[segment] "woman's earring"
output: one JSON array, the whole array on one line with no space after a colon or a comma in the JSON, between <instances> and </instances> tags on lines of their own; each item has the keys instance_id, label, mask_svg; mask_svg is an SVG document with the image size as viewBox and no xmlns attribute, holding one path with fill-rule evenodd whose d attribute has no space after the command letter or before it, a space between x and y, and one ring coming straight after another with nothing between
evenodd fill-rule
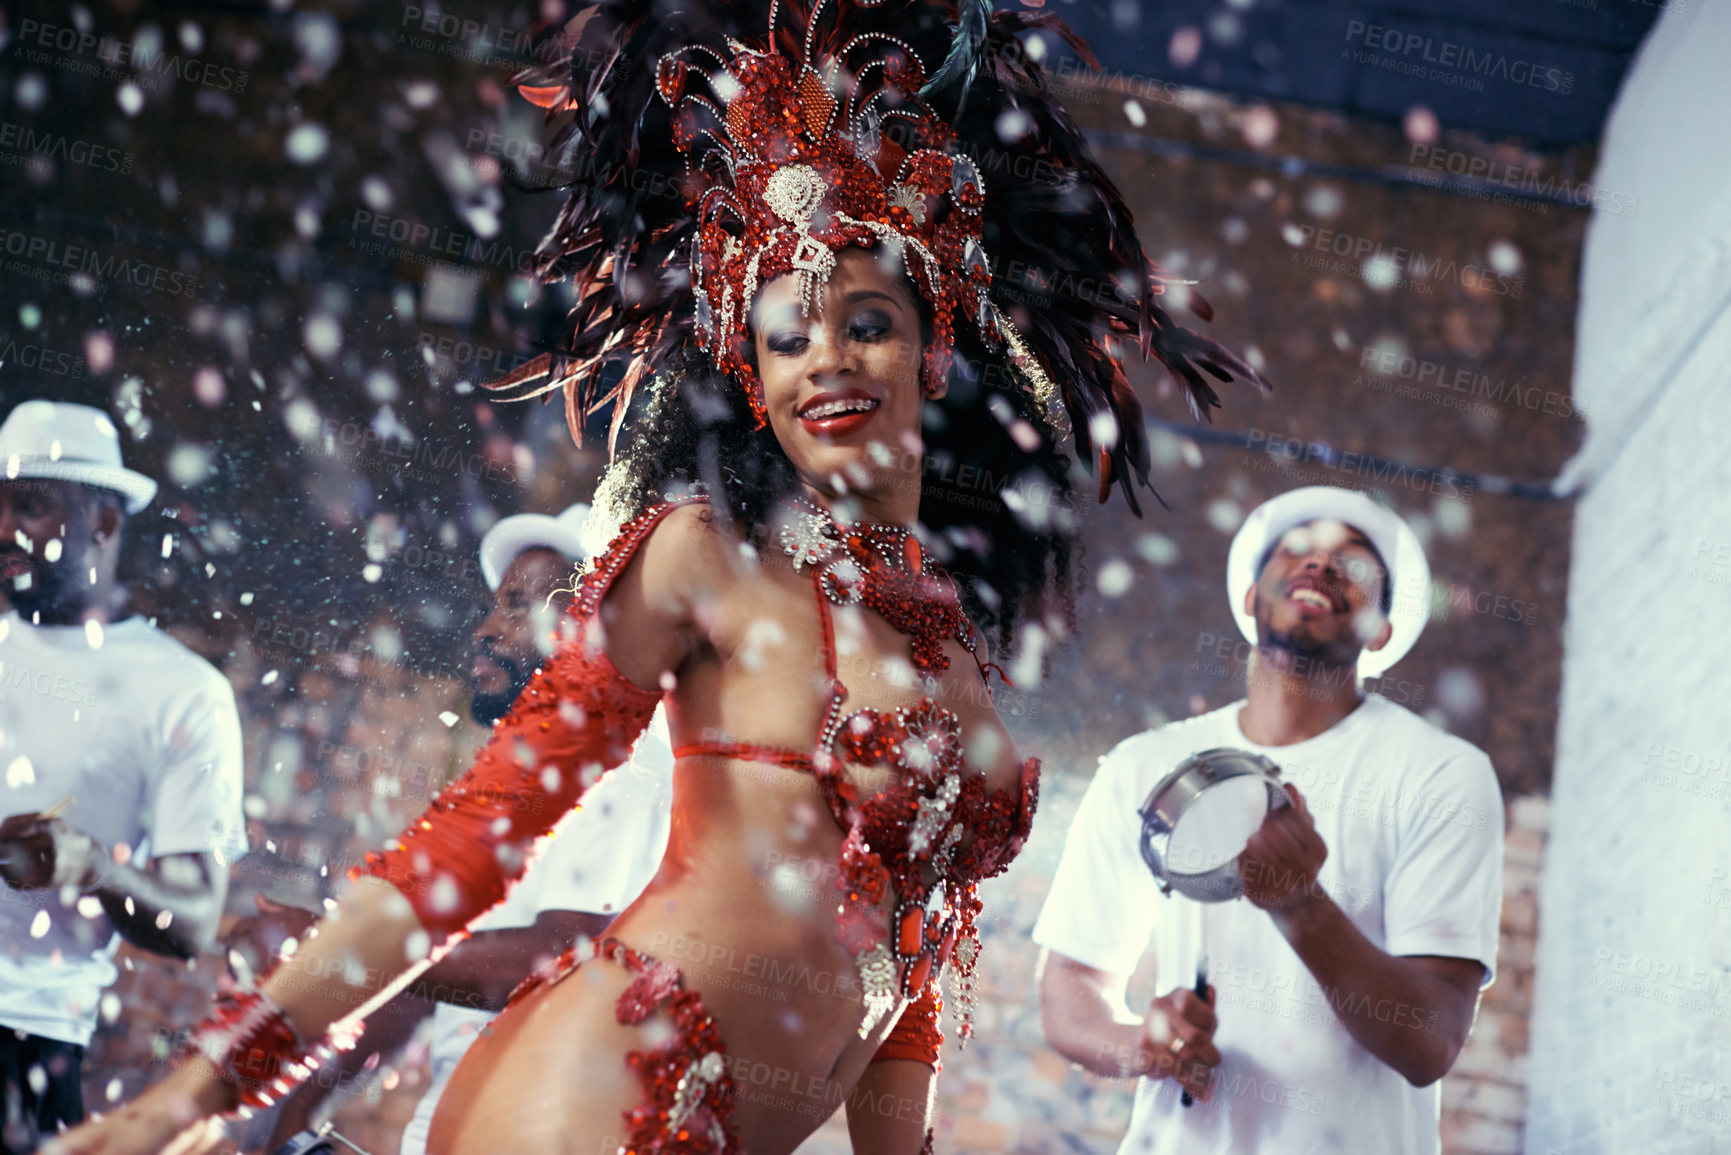
<instances>
[{"instance_id":1,"label":"woman's earring","mask_svg":"<svg viewBox=\"0 0 1731 1155\"><path fill-rule=\"evenodd\" d=\"M939 395L939 386L937 377L930 359L922 356L920 375L922 395L927 399L932 399Z\"/></svg>"}]
</instances>

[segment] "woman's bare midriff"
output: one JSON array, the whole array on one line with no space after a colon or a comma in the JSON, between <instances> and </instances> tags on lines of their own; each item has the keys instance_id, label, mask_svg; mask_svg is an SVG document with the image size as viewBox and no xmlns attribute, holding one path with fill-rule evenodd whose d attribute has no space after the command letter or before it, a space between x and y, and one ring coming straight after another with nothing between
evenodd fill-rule
<instances>
[{"instance_id":1,"label":"woman's bare midriff","mask_svg":"<svg viewBox=\"0 0 1731 1155\"><path fill-rule=\"evenodd\" d=\"M890 1014L865 1040L857 1032L864 1015L856 964L836 938L837 863L842 837L810 775L769 764L706 756L682 758L675 770L675 811L667 855L654 882L612 925L608 933L648 956L677 966L718 1023L738 1091L734 1119L743 1145L754 1155L791 1151L840 1106L896 1017ZM614 1005L634 975L612 962L594 962L522 999L484 1033L458 1067L440 1102L429 1149L435 1155L485 1155L532 1150L611 1155L623 1135L621 1114L642 1101L641 1086L623 1061L627 1051L651 1049L665 1037L666 1015L629 1028L617 1024Z\"/></svg>"},{"instance_id":2,"label":"woman's bare midriff","mask_svg":"<svg viewBox=\"0 0 1731 1155\"><path fill-rule=\"evenodd\" d=\"M682 757L676 765L671 837L662 866L647 890L610 927L609 934L641 953L678 967L719 1025L737 1090L734 1120L742 1146L753 1155L789 1153L841 1105L898 1016L892 1012L863 1040L857 1032L865 1013L856 964L836 936L841 832L812 774L766 762L704 754ZM617 1024L614 1006L634 975L612 962L593 962L521 999L480 1037L452 1076L435 1117L429 1148L433 1155L478 1155L526 1151L613 1155L623 1134L623 1113L642 1101L642 1090L623 1056L667 1041L669 1020L665 1013L628 1028ZM822 635L809 579L768 558L753 576L725 581L710 604L709 659L683 672L668 708L675 748L695 743L740 742L809 752L823 719ZM945 644L951 667L936 686L911 678L906 638L874 613L845 609L834 614L839 676L848 689L843 711L911 704L927 693L959 715L970 756L991 789L1015 786L1020 765L970 654L954 639ZM855 766L848 777L866 796L888 784L888 770ZM894 895L882 902L886 928Z\"/></svg>"}]
</instances>

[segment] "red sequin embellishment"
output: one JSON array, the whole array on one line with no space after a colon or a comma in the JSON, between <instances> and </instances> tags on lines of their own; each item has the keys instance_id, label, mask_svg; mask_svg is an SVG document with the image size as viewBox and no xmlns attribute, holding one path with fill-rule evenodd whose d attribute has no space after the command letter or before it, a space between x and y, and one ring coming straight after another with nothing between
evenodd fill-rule
<instances>
[{"instance_id":1,"label":"red sequin embellishment","mask_svg":"<svg viewBox=\"0 0 1731 1155\"><path fill-rule=\"evenodd\" d=\"M302 1042L276 1001L256 986L224 991L217 996L212 1014L189 1035L183 1054L205 1058L214 1066L221 1078L237 1090L237 1107L242 1113L271 1107L339 1052L354 1047L359 1031L340 1034L334 1032L310 1047Z\"/></svg>"},{"instance_id":2,"label":"red sequin embellishment","mask_svg":"<svg viewBox=\"0 0 1731 1155\"><path fill-rule=\"evenodd\" d=\"M673 113L676 143L687 159L686 203L698 220L691 260L698 340L720 369L742 383L761 424L765 417L762 386L743 341L750 308L760 286L790 271L801 277L801 301L813 308L839 252L851 246L883 245L900 251L912 282L932 308L933 338L926 346L921 371L928 391L947 377L954 341L954 315L959 311L994 344L1001 339L989 297L991 274L982 244L983 185L976 165L957 149L955 133L918 95L927 78L913 52L889 49L856 76L834 71L849 59L846 47L821 64L833 73L827 83L809 54L796 61L772 41L759 48L733 44L733 56L717 74L713 51L692 49L670 53L656 64L656 88ZM895 139L880 128L886 110L894 110Z\"/></svg>"},{"instance_id":3,"label":"red sequin embellishment","mask_svg":"<svg viewBox=\"0 0 1731 1155\"><path fill-rule=\"evenodd\" d=\"M370 855L351 875L368 874L390 881L408 897L422 926L438 936L454 933L503 899L526 866L526 851L560 819L607 770L625 762L637 737L647 728L661 695L635 687L616 670L599 643L598 610L606 591L650 532L679 502L655 505L627 523L581 581L566 618L571 627L552 659L535 674L469 770L438 795L423 816L401 833L391 849Z\"/></svg>"},{"instance_id":4,"label":"red sequin embellishment","mask_svg":"<svg viewBox=\"0 0 1731 1155\"><path fill-rule=\"evenodd\" d=\"M527 979L512 993L506 1009L543 985L560 981L592 959L605 958L631 970L637 975L615 1003L616 1020L623 1025L638 1025L663 1009L673 1018L673 1038L656 1050L628 1052L625 1065L637 1074L644 1098L638 1106L622 1113L628 1134L618 1150L634 1155L742 1155L732 1118L737 1089L728 1071L726 1051L718 1026L697 992L685 988L682 972L672 964L644 955L609 935L586 949L570 948L555 963Z\"/></svg>"},{"instance_id":5,"label":"red sequin embellishment","mask_svg":"<svg viewBox=\"0 0 1731 1155\"><path fill-rule=\"evenodd\" d=\"M983 775L967 773L958 717L931 698L889 711L861 709L842 719L845 690L836 679L814 769L838 823L848 834L841 856L839 934L859 965L867 1010L862 1037L899 997L919 998L936 987L936 971L954 959L963 1039L971 1036L972 963L977 955L977 882L1000 872L1018 852L1031 823L1039 763L1030 758L1017 789L987 792ZM953 637L980 660L954 588L906 528L858 523L843 528L826 510L802 501L780 539L796 570L811 570L825 624L826 661L833 680L836 657L827 604L865 604L909 637L914 666L928 678L949 668L942 642ZM863 800L845 776L841 762L895 769L896 781L876 796ZM887 882L896 896L893 918L886 927L880 909Z\"/></svg>"}]
</instances>

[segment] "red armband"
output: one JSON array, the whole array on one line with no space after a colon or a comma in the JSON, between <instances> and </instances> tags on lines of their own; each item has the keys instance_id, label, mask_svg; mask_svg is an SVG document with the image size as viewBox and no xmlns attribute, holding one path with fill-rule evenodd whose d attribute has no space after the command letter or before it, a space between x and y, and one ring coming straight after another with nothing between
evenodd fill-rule
<instances>
[{"instance_id":1,"label":"red armband","mask_svg":"<svg viewBox=\"0 0 1731 1155\"><path fill-rule=\"evenodd\" d=\"M235 1088L239 1115L270 1107L291 1092L317 1068L335 1058L337 1051L353 1049L360 1031L353 1026L310 1045L301 1040L274 999L255 986L218 994L211 1017L194 1029L185 1043L184 1054L208 1059L221 1079Z\"/></svg>"},{"instance_id":2,"label":"red armband","mask_svg":"<svg viewBox=\"0 0 1731 1155\"><path fill-rule=\"evenodd\" d=\"M616 669L601 647L598 610L607 589L657 523L677 505L655 505L627 524L581 583L567 615L567 636L552 659L536 673L468 772L447 787L385 852L368 855L366 866L351 873L383 878L408 896L423 927L442 940L503 900L510 885L525 871L527 851L560 820L606 771L625 762L660 701L660 694L636 687Z\"/></svg>"},{"instance_id":3,"label":"red armband","mask_svg":"<svg viewBox=\"0 0 1731 1155\"><path fill-rule=\"evenodd\" d=\"M935 978L928 983L922 995L906 1006L896 1024L872 1057L871 1062L906 1059L927 1064L936 1072L941 1072L940 1049L944 1038L941 1026L942 1001Z\"/></svg>"}]
</instances>

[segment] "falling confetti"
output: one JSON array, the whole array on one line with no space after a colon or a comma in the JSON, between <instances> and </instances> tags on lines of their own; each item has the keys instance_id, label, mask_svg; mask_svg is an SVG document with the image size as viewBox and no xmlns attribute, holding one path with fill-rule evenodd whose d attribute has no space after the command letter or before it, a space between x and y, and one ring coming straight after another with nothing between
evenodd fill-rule
<instances>
[{"instance_id":1,"label":"falling confetti","mask_svg":"<svg viewBox=\"0 0 1731 1155\"><path fill-rule=\"evenodd\" d=\"M33 764L26 755L16 755L7 766L5 777L8 788L17 789L34 784L36 780Z\"/></svg>"}]
</instances>

